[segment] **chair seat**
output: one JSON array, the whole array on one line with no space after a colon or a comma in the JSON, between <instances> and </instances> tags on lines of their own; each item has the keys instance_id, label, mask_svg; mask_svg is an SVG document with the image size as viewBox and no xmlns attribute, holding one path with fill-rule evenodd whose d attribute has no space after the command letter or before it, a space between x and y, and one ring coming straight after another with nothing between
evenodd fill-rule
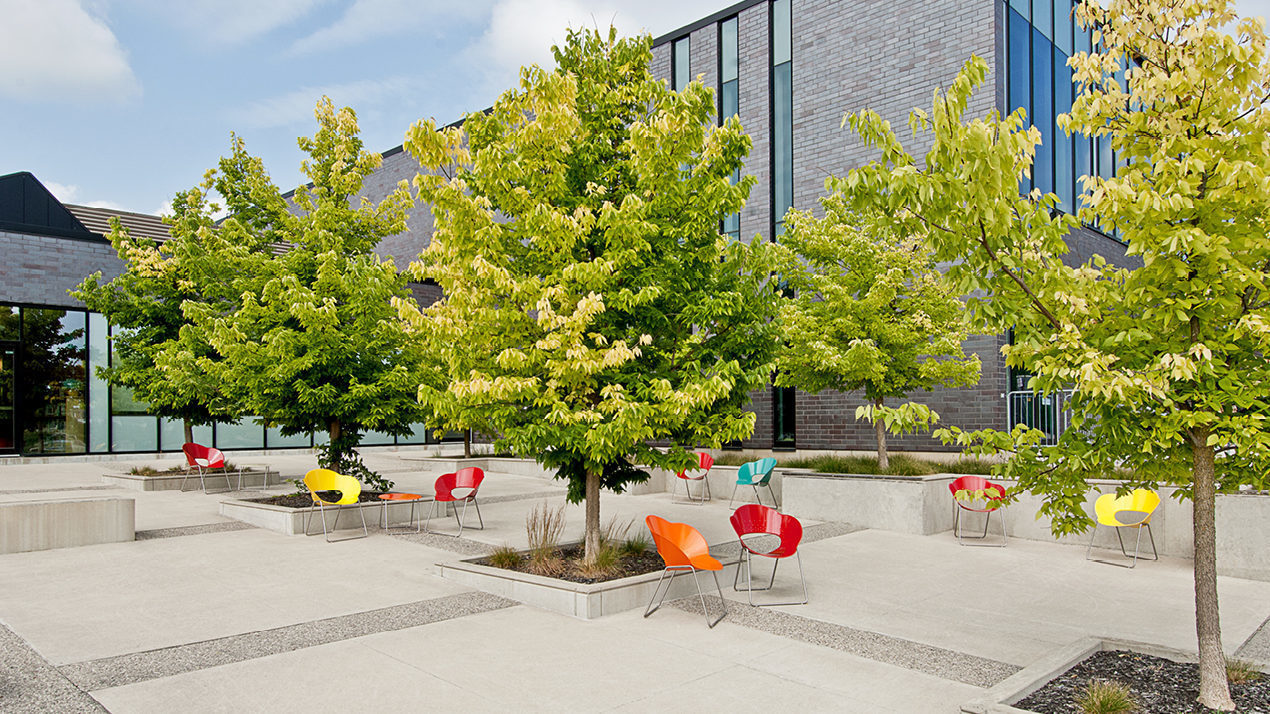
<instances>
[{"instance_id":1,"label":"chair seat","mask_svg":"<svg viewBox=\"0 0 1270 714\"><path fill-rule=\"evenodd\" d=\"M691 476L686 474L686 472L681 472L677 474L677 477L686 480L701 480L706 478L707 474L703 473L698 476Z\"/></svg>"},{"instance_id":2,"label":"chair seat","mask_svg":"<svg viewBox=\"0 0 1270 714\"><path fill-rule=\"evenodd\" d=\"M697 555L690 559L691 566L699 570L714 571L720 571L723 567L720 561L709 555Z\"/></svg>"},{"instance_id":3,"label":"chair seat","mask_svg":"<svg viewBox=\"0 0 1270 714\"><path fill-rule=\"evenodd\" d=\"M378 495L378 499L386 501L403 501L418 500L423 498L423 496L419 494L407 493L385 493Z\"/></svg>"},{"instance_id":4,"label":"chair seat","mask_svg":"<svg viewBox=\"0 0 1270 714\"><path fill-rule=\"evenodd\" d=\"M963 510L974 512L994 512L1000 510L1001 506L990 508L986 507L982 508L977 508L966 505L958 500L957 506ZM1000 499L991 499L995 501Z\"/></svg>"}]
</instances>

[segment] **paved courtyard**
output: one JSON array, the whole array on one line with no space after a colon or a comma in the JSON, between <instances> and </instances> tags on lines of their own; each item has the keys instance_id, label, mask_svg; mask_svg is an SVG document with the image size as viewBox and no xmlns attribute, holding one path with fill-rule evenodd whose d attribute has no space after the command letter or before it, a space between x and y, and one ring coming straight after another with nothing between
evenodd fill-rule
<instances>
[{"instance_id":1,"label":"paved courtyard","mask_svg":"<svg viewBox=\"0 0 1270 714\"><path fill-rule=\"evenodd\" d=\"M923 537L809 522L802 552L811 603L795 607L751 608L724 583L729 614L715 629L706 628L695 599L676 601L644 620L639 609L590 622L550 613L440 579L436 563L469 557L504 543L525 545L524 515L536 502L563 503L560 482L491 472L482 489L485 531L466 531L462 540L433 535L391 535L373 528L369 538L333 544L244 526L217 514L222 494L129 491L103 485L100 474L142 462L0 464L0 501L117 494L136 498L138 541L0 556L0 712L130 712L709 711L957 712L961 704L1054 650L1092 634L1184 649L1194 648L1190 562L1166 558L1128 570L1084 561L1083 548L1015 540L1005 549L962 548L947 534ZM1221 577L1222 624L1227 652L1270 663L1270 583ZM726 500L701 506L673 503L668 495L602 494L602 512L623 521L654 513L698 526L712 545L732 541ZM437 474L405 452L369 452L367 462L406 490L428 493ZM312 455L290 454L234 458L246 464L268 464L292 479L314 465ZM783 566L773 598L796 595L796 567ZM581 507L569 507L569 537L579 537L583 525Z\"/></svg>"}]
</instances>

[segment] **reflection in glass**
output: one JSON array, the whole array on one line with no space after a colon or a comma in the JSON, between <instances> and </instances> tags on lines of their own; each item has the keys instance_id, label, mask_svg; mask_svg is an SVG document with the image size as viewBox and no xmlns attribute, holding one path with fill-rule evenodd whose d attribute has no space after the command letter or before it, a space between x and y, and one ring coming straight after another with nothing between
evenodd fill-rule
<instances>
[{"instance_id":1,"label":"reflection in glass","mask_svg":"<svg viewBox=\"0 0 1270 714\"><path fill-rule=\"evenodd\" d=\"M1074 211L1072 146L1073 138L1055 125L1054 132L1054 143L1055 191L1059 198L1059 208L1070 214ZM1056 46L1054 51L1054 87L1055 115L1069 113L1073 102L1071 69L1066 66L1067 56Z\"/></svg>"},{"instance_id":2,"label":"reflection in glass","mask_svg":"<svg viewBox=\"0 0 1270 714\"><path fill-rule=\"evenodd\" d=\"M148 415L122 416L114 415L111 420L111 435L112 449L117 452L130 451L137 451L150 452L158 450L158 418Z\"/></svg>"},{"instance_id":3,"label":"reflection in glass","mask_svg":"<svg viewBox=\"0 0 1270 714\"><path fill-rule=\"evenodd\" d=\"M90 441L89 450L93 452L104 452L110 449L109 436L110 411L109 406L110 388L107 380L99 374L99 369L106 367L109 353L108 327L106 317L99 313L88 313L88 335L89 431Z\"/></svg>"},{"instance_id":4,"label":"reflection in glass","mask_svg":"<svg viewBox=\"0 0 1270 714\"><path fill-rule=\"evenodd\" d=\"M0 344L0 452L13 450L17 448L15 415L14 410L16 361L16 346Z\"/></svg>"},{"instance_id":5,"label":"reflection in glass","mask_svg":"<svg viewBox=\"0 0 1270 714\"><path fill-rule=\"evenodd\" d=\"M85 312L41 309L22 309L22 324L21 379L18 383L18 421L23 433L23 452L35 454L54 453L83 453L86 449L86 316Z\"/></svg>"},{"instance_id":6,"label":"reflection in glass","mask_svg":"<svg viewBox=\"0 0 1270 714\"><path fill-rule=\"evenodd\" d=\"M796 443L796 388L789 388L773 387L774 441L776 445L791 446Z\"/></svg>"},{"instance_id":7,"label":"reflection in glass","mask_svg":"<svg viewBox=\"0 0 1270 714\"><path fill-rule=\"evenodd\" d=\"M251 417L246 417L236 422L230 423L217 423L215 431L216 445L217 449L261 449L264 445L264 429Z\"/></svg>"},{"instance_id":8,"label":"reflection in glass","mask_svg":"<svg viewBox=\"0 0 1270 714\"><path fill-rule=\"evenodd\" d=\"M1041 144L1037 146L1033 172L1034 186L1045 193L1054 191L1053 177L1054 149L1054 112L1052 92L1053 77L1051 44L1044 39L1038 31L1033 32L1033 94L1033 110L1032 123L1039 130L1041 137Z\"/></svg>"},{"instance_id":9,"label":"reflection in glass","mask_svg":"<svg viewBox=\"0 0 1270 714\"><path fill-rule=\"evenodd\" d=\"M690 42L690 38L686 36L675 41L672 46L673 82L672 89L678 91L683 89L691 82L690 69Z\"/></svg>"},{"instance_id":10,"label":"reflection in glass","mask_svg":"<svg viewBox=\"0 0 1270 714\"><path fill-rule=\"evenodd\" d=\"M266 447L271 448L294 447L312 447L312 435L307 433L289 436L283 436L277 427L269 427L266 431Z\"/></svg>"}]
</instances>

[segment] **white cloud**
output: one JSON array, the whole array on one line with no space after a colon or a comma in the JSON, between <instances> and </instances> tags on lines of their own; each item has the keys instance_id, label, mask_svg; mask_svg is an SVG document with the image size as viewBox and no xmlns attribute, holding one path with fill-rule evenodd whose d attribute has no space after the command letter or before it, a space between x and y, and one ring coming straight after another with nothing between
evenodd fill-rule
<instances>
[{"instance_id":1,"label":"white cloud","mask_svg":"<svg viewBox=\"0 0 1270 714\"><path fill-rule=\"evenodd\" d=\"M40 180L41 182L54 196L59 201L63 203L75 203L75 198L79 191L79 186L71 184L61 184L56 182Z\"/></svg>"},{"instance_id":2,"label":"white cloud","mask_svg":"<svg viewBox=\"0 0 1270 714\"><path fill-rule=\"evenodd\" d=\"M145 0L147 9L164 17L169 22L188 32L198 35L211 42L228 45L240 44L257 38L302 19L315 9L332 0Z\"/></svg>"},{"instance_id":3,"label":"white cloud","mask_svg":"<svg viewBox=\"0 0 1270 714\"><path fill-rule=\"evenodd\" d=\"M96 200L76 204L89 207L132 212L129 208L115 202L104 200Z\"/></svg>"},{"instance_id":4,"label":"white cloud","mask_svg":"<svg viewBox=\"0 0 1270 714\"><path fill-rule=\"evenodd\" d=\"M141 87L117 38L103 19L92 15L76 0L0 0L0 87L0 95L23 101L48 101L77 104L126 101L140 96Z\"/></svg>"},{"instance_id":5,"label":"white cloud","mask_svg":"<svg viewBox=\"0 0 1270 714\"><path fill-rule=\"evenodd\" d=\"M371 108L389 102L398 102L402 97L419 90L420 80L403 77L390 77L384 79L360 81L335 85L305 87L274 97L260 100L231 111L228 118L236 127L261 129L313 124L313 109L322 96L329 96L337 107L350 106L361 115Z\"/></svg>"},{"instance_id":6,"label":"white cloud","mask_svg":"<svg viewBox=\"0 0 1270 714\"><path fill-rule=\"evenodd\" d=\"M623 36L646 32L656 36L669 32L728 6L730 0L644 0L638 3L622 2L615 0L498 0L492 9L486 32L467 49L470 64L485 68L487 89L492 100L494 93L513 86L520 68L532 64L546 66L552 63L550 47L564 40L566 28L597 27L604 31L612 23Z\"/></svg>"},{"instance_id":7,"label":"white cloud","mask_svg":"<svg viewBox=\"0 0 1270 714\"><path fill-rule=\"evenodd\" d=\"M291 54L300 55L360 44L375 38L411 33L415 42L430 28L443 28L446 32L454 22L475 21L484 17L492 0L467 0L463 2L441 2L421 3L416 0L355 0L337 21L296 41L289 50Z\"/></svg>"}]
</instances>

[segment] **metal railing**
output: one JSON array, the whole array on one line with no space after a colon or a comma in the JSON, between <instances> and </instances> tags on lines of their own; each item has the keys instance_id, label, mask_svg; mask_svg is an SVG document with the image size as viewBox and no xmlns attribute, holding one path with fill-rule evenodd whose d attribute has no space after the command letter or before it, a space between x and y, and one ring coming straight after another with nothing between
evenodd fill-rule
<instances>
[{"instance_id":1,"label":"metal railing","mask_svg":"<svg viewBox=\"0 0 1270 714\"><path fill-rule=\"evenodd\" d=\"M1007 392L1007 428L1011 429L1017 424L1021 423L1029 427L1041 430L1045 434L1041 445L1054 445L1071 424L1071 412L1066 405L1072 393L1069 389L1049 394L1039 394L1027 390Z\"/></svg>"}]
</instances>

